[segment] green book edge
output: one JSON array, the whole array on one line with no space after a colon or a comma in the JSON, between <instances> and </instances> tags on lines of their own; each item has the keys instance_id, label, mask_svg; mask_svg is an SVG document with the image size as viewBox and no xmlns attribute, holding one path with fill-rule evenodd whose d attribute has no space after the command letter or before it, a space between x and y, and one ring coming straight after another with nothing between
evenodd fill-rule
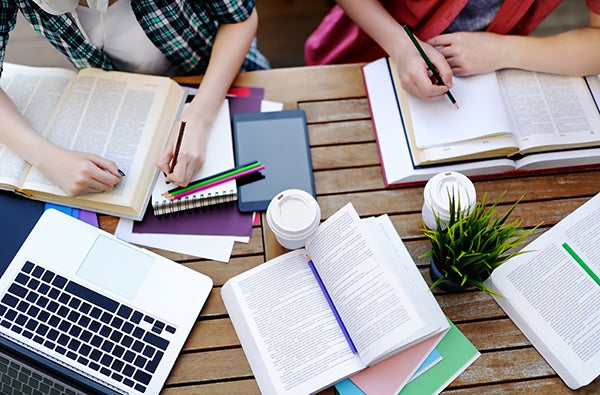
<instances>
[{"instance_id":1,"label":"green book edge","mask_svg":"<svg viewBox=\"0 0 600 395\"><path fill-rule=\"evenodd\" d=\"M436 347L436 349L442 356L442 360L432 366L405 385L398 395L413 395L438 394L444 389L469 366L480 356L480 353L474 346L449 319L450 329ZM335 385L336 389L340 395L365 395L351 380L347 379Z\"/></svg>"},{"instance_id":2,"label":"green book edge","mask_svg":"<svg viewBox=\"0 0 600 395\"><path fill-rule=\"evenodd\" d=\"M444 389L481 355L475 347L449 319L450 327L448 332L436 347L443 357L441 361L408 383L399 393L399 395L409 395L438 394Z\"/></svg>"}]
</instances>

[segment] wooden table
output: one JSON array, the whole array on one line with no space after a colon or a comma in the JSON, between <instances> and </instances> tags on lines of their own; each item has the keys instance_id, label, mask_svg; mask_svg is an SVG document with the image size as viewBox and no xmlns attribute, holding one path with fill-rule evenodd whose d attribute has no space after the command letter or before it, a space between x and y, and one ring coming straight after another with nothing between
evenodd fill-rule
<instances>
[{"instance_id":1,"label":"wooden table","mask_svg":"<svg viewBox=\"0 0 600 395\"><path fill-rule=\"evenodd\" d=\"M305 110L308 120L316 189L324 220L348 202L352 202L362 217L388 213L426 280L430 283L426 260L417 258L430 247L422 234L421 210L423 187L385 189L383 183L362 77L359 65L346 65L281 69L243 73L234 84L264 87L266 99L283 102L286 109L299 108ZM227 263L204 260L163 251L158 252L189 267L209 275L214 281L215 286L165 385L164 394L250 394L260 392L220 297L220 288L227 279L258 265L283 251L267 228L263 217L263 226L255 227L249 244L236 243L231 261ZM478 291L449 294L435 290L436 298L447 315L482 353L481 357L448 387L446 394L549 394L571 392L493 300L490 296ZM545 223L534 235L538 235L600 191L600 170L563 173L480 181L475 182L478 195L487 194L490 202L506 189L502 204L507 207L525 191L527 195L513 216L523 218L525 227ZM116 218L102 216L100 220L101 228L114 232ZM579 390L579 394L600 393L600 379ZM186 82L198 82L199 78L184 78ZM334 394L334 389L328 389L323 394Z\"/></svg>"}]
</instances>

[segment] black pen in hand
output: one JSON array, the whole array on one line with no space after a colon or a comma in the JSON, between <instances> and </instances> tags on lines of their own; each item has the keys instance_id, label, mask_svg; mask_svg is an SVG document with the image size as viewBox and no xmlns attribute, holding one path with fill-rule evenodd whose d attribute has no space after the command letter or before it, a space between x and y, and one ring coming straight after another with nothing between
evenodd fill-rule
<instances>
[{"instance_id":1,"label":"black pen in hand","mask_svg":"<svg viewBox=\"0 0 600 395\"><path fill-rule=\"evenodd\" d=\"M404 25L403 27L405 31L415 46L436 80L436 84L441 86L445 85L440 75L438 70L428 57L423 49L407 25ZM454 106L458 109L459 107L454 97L448 88L446 94Z\"/></svg>"},{"instance_id":2,"label":"black pen in hand","mask_svg":"<svg viewBox=\"0 0 600 395\"><path fill-rule=\"evenodd\" d=\"M170 168L170 172L172 173L177 163L179 153L185 129L186 124L186 120L182 120L180 126L173 156Z\"/></svg>"}]
</instances>

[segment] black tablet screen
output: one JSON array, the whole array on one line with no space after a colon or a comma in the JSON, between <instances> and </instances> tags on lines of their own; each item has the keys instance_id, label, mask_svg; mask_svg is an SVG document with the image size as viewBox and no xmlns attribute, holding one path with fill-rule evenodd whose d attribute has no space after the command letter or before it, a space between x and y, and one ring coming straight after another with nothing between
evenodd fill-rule
<instances>
[{"instance_id":1,"label":"black tablet screen","mask_svg":"<svg viewBox=\"0 0 600 395\"><path fill-rule=\"evenodd\" d=\"M271 199L278 193L287 189L302 189L316 197L313 176L309 142L305 114L303 110L285 110L277 112L255 113L244 113L235 115L233 123L233 134L236 164L238 165L257 160L264 164L265 168L262 172L265 178L238 186L238 202L240 210L245 212L266 210Z\"/></svg>"}]
</instances>

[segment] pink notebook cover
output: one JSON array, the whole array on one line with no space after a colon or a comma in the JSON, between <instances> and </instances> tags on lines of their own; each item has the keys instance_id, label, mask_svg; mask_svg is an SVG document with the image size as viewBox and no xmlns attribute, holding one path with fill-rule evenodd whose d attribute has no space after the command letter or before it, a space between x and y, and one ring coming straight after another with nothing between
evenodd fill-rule
<instances>
[{"instance_id":1,"label":"pink notebook cover","mask_svg":"<svg viewBox=\"0 0 600 395\"><path fill-rule=\"evenodd\" d=\"M442 338L444 334L440 334L424 341L412 347L376 364L350 377L350 380L362 390L366 395L385 394L397 394Z\"/></svg>"}]
</instances>

